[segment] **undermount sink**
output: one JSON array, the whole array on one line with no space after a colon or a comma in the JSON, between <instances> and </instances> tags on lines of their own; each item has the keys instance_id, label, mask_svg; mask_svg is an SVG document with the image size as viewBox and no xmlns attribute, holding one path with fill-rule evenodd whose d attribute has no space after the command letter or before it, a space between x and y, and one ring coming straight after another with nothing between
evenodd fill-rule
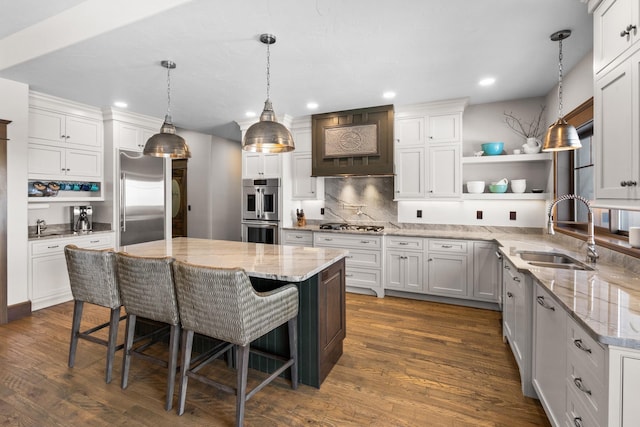
<instances>
[{"instance_id":1,"label":"undermount sink","mask_svg":"<svg viewBox=\"0 0 640 427\"><path fill-rule=\"evenodd\" d=\"M565 269L580 270L592 271L593 268L565 254L556 252L528 251L516 251L515 253L519 255L524 261L527 261L529 265L541 267Z\"/></svg>"}]
</instances>

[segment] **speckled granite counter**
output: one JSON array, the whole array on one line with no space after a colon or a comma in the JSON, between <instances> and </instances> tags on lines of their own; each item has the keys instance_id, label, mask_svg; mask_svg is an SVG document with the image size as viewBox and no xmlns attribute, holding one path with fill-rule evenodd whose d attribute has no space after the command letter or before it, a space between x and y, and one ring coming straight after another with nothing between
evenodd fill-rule
<instances>
[{"instance_id":1,"label":"speckled granite counter","mask_svg":"<svg viewBox=\"0 0 640 427\"><path fill-rule=\"evenodd\" d=\"M121 247L120 250L139 256L171 256L179 260L195 264L227 268L238 267L243 268L249 276L288 282L302 282L348 255L348 251L335 249L321 248L305 248L286 246L191 238L176 238L174 239L149 242Z\"/></svg>"},{"instance_id":2,"label":"speckled granite counter","mask_svg":"<svg viewBox=\"0 0 640 427\"><path fill-rule=\"evenodd\" d=\"M502 246L502 253L521 271L528 272L538 283L547 288L572 317L577 321L600 343L630 348L640 349L640 261L624 255L599 247L600 258L593 271L567 270L532 266L515 254L514 250L557 251L565 253L581 261L585 260L585 242L562 235L550 236L541 232L524 234L517 229L511 232L502 228L498 231L478 226L477 230L387 228L382 232L369 232L367 234L386 235L495 241ZM318 225L310 225L303 228L293 226L289 229L317 231L332 233L346 233L350 231L319 230Z\"/></svg>"}]
</instances>

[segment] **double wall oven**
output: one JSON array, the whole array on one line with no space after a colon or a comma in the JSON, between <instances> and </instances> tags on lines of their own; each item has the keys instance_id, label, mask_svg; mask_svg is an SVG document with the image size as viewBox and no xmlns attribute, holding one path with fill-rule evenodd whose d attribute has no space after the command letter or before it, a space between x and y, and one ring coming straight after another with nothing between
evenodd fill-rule
<instances>
[{"instance_id":1,"label":"double wall oven","mask_svg":"<svg viewBox=\"0 0 640 427\"><path fill-rule=\"evenodd\" d=\"M281 216L279 207L280 178L271 178L269 179L243 179L242 208L242 241L247 242L277 244L279 243L279 236Z\"/></svg>"}]
</instances>

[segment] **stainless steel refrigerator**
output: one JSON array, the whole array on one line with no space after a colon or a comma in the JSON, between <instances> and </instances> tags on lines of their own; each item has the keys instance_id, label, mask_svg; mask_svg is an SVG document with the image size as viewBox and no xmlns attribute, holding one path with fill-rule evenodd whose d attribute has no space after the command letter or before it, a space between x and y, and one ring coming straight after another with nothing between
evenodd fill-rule
<instances>
[{"instance_id":1,"label":"stainless steel refrigerator","mask_svg":"<svg viewBox=\"0 0 640 427\"><path fill-rule=\"evenodd\" d=\"M163 158L146 156L139 152L121 150L119 154L119 199L120 245L125 245L165 239L165 195L164 162Z\"/></svg>"}]
</instances>

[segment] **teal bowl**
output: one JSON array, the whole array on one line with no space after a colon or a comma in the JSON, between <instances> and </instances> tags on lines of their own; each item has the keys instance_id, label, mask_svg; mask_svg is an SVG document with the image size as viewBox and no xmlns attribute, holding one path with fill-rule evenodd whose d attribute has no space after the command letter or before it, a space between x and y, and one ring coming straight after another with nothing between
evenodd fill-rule
<instances>
[{"instance_id":1,"label":"teal bowl","mask_svg":"<svg viewBox=\"0 0 640 427\"><path fill-rule=\"evenodd\" d=\"M497 155L501 155L503 150L504 144L503 142L488 142L490 143L485 143L481 145L482 150L484 153L484 155L490 156Z\"/></svg>"},{"instance_id":2,"label":"teal bowl","mask_svg":"<svg viewBox=\"0 0 640 427\"><path fill-rule=\"evenodd\" d=\"M489 191L492 193L505 193L507 189L508 184L490 184L489 187Z\"/></svg>"}]
</instances>

